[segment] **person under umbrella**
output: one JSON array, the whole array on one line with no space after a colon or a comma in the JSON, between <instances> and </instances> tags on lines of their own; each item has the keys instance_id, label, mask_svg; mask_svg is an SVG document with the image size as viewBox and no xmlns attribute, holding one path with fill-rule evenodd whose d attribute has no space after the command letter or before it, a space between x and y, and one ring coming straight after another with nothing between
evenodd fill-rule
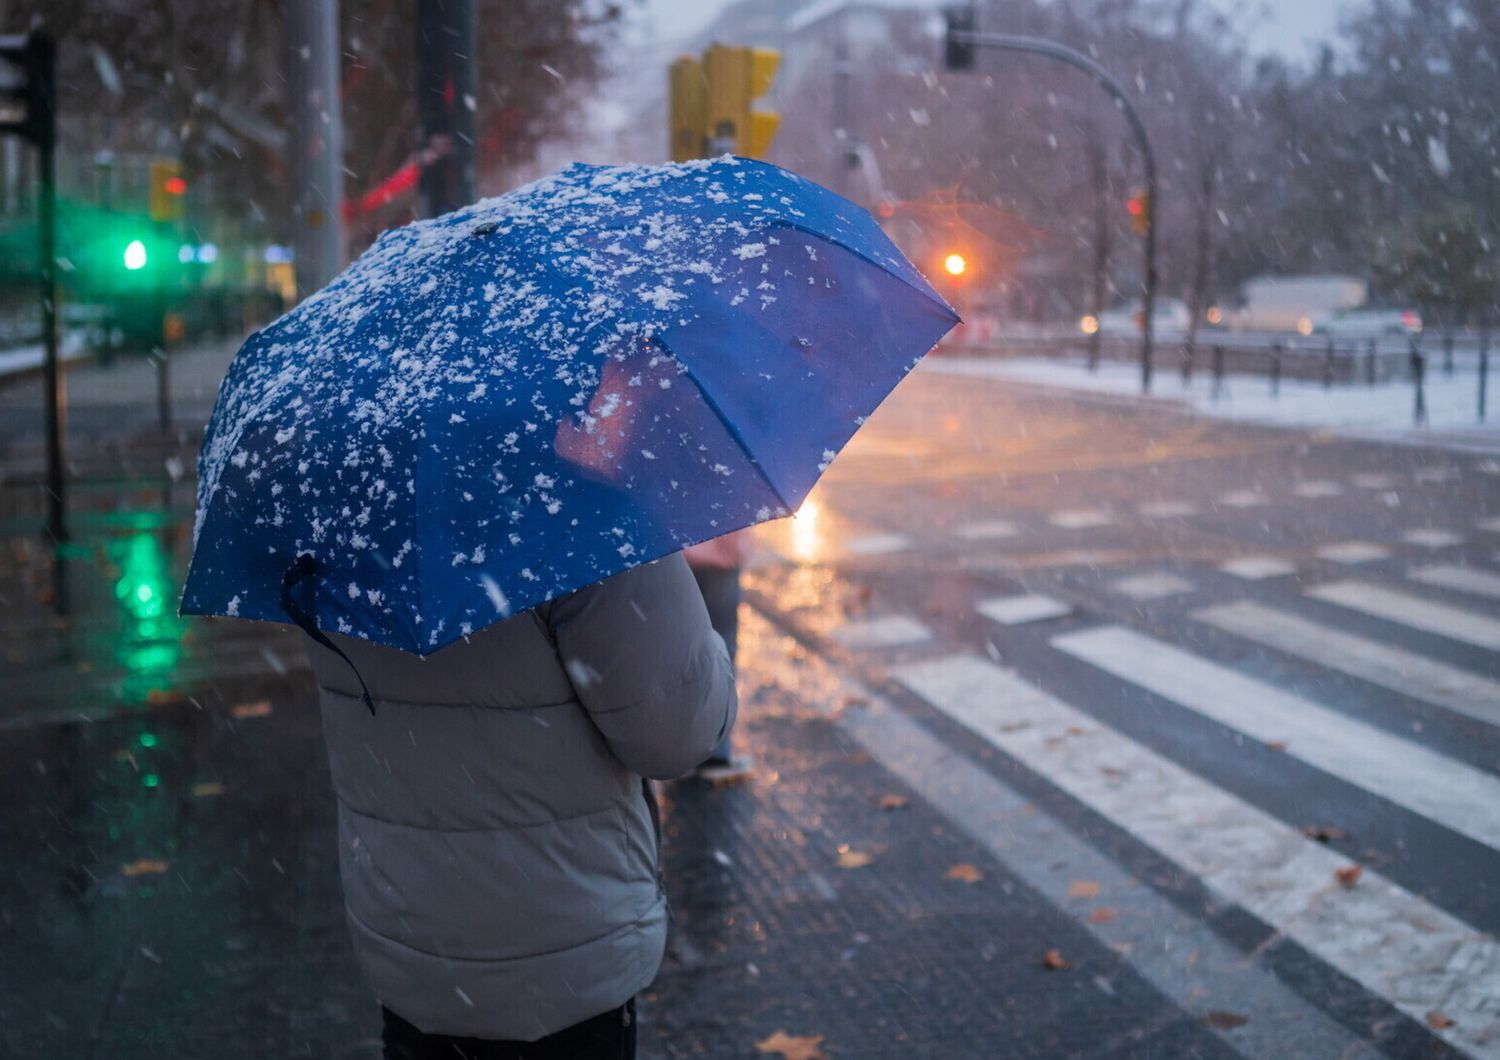
<instances>
[{"instance_id":1,"label":"person under umbrella","mask_svg":"<svg viewBox=\"0 0 1500 1060\"><path fill-rule=\"evenodd\" d=\"M649 780L687 773L726 739L737 712L731 665L680 550L795 510L837 453L894 385L958 318L860 208L769 164L728 158L656 167L576 167L499 198L389 232L326 288L247 341L227 374L200 454L198 519L182 612L295 622L308 637L339 815L340 865L354 950L383 1007L387 1056L633 1057L635 995L654 979L665 945L668 906L658 867L660 828Z\"/></svg>"}]
</instances>

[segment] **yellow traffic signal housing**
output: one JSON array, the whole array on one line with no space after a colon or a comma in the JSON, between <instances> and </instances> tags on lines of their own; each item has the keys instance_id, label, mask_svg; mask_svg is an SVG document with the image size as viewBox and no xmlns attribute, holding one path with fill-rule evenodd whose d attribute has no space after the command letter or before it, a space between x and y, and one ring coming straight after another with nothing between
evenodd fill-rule
<instances>
[{"instance_id":1,"label":"yellow traffic signal housing","mask_svg":"<svg viewBox=\"0 0 1500 1060\"><path fill-rule=\"evenodd\" d=\"M149 216L153 222L170 222L182 220L185 212L186 182L182 176L180 163L172 161L158 161L151 163L149 174Z\"/></svg>"},{"instance_id":2,"label":"yellow traffic signal housing","mask_svg":"<svg viewBox=\"0 0 1500 1060\"><path fill-rule=\"evenodd\" d=\"M714 45L704 55L703 68L707 84L706 112L704 125L707 152L712 155L728 151L751 157L762 157L768 150L780 123L780 116L777 112L753 109L754 102L769 90L780 61L780 53L774 50Z\"/></svg>"},{"instance_id":3,"label":"yellow traffic signal housing","mask_svg":"<svg viewBox=\"0 0 1500 1060\"><path fill-rule=\"evenodd\" d=\"M682 56L671 65L669 76L670 116L670 158L679 162L702 157L706 154L705 133L707 124L708 84L702 62L688 56Z\"/></svg>"}]
</instances>

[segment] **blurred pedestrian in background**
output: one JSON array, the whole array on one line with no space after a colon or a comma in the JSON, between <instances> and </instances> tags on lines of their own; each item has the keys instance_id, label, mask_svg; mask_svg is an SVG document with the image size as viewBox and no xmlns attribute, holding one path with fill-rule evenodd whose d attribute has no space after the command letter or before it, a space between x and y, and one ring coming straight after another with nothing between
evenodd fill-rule
<instances>
[{"instance_id":1,"label":"blurred pedestrian in background","mask_svg":"<svg viewBox=\"0 0 1500 1060\"><path fill-rule=\"evenodd\" d=\"M737 614L741 599L741 570L748 545L749 531L738 531L691 547L684 553L703 597L713 629L724 639L732 665L737 653ZM722 741L696 771L701 779L720 781L739 778L748 774L753 764L749 756L733 754L733 729L726 731Z\"/></svg>"}]
</instances>

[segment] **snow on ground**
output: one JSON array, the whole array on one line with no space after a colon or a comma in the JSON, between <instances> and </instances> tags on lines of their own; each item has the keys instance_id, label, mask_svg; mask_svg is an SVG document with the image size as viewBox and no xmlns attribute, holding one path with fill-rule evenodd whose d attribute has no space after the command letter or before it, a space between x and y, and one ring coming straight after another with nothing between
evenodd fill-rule
<instances>
[{"instance_id":1,"label":"snow on ground","mask_svg":"<svg viewBox=\"0 0 1500 1060\"><path fill-rule=\"evenodd\" d=\"M1500 451L1500 394L1491 392L1489 423L1481 424L1477 416L1477 375L1472 369L1447 376L1440 369L1429 368L1425 388L1428 422L1424 428L1413 426L1415 386L1406 378L1374 385L1342 383L1327 389L1317 380L1282 379L1278 396L1273 396L1266 375L1227 375L1216 399L1211 374L1199 372L1185 388L1173 364L1156 371L1150 399L1180 404L1198 415L1298 429L1320 429L1351 436ZM922 369L941 374L994 379L1127 398L1141 397L1139 364L1105 361L1091 374L1083 358L987 357L944 354L923 359Z\"/></svg>"},{"instance_id":2,"label":"snow on ground","mask_svg":"<svg viewBox=\"0 0 1500 1060\"><path fill-rule=\"evenodd\" d=\"M0 377L40 368L44 364L45 353L42 343L29 346L0 350ZM82 337L75 334L65 334L59 345L59 357L63 360L72 360L86 355L88 351Z\"/></svg>"}]
</instances>

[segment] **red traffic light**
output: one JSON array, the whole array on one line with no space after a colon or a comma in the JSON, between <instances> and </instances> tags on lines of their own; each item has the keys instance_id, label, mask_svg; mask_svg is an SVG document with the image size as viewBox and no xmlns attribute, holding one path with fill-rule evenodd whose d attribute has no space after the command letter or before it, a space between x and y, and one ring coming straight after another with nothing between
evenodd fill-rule
<instances>
[{"instance_id":1,"label":"red traffic light","mask_svg":"<svg viewBox=\"0 0 1500 1060\"><path fill-rule=\"evenodd\" d=\"M1142 201L1139 197L1132 197L1127 202L1127 211L1133 216L1141 216L1144 212L1144 205Z\"/></svg>"},{"instance_id":2,"label":"red traffic light","mask_svg":"<svg viewBox=\"0 0 1500 1060\"><path fill-rule=\"evenodd\" d=\"M177 177L172 177L164 181L163 186L163 190L167 193L173 195L183 195L187 190L187 181L183 178L179 176Z\"/></svg>"}]
</instances>

